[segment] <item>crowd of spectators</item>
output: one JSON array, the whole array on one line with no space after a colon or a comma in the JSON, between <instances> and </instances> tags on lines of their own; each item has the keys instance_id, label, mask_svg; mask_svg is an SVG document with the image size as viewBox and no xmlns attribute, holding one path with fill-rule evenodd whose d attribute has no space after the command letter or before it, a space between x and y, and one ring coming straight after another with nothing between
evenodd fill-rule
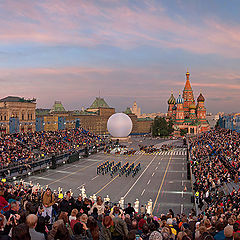
<instances>
[{"instance_id":1,"label":"crowd of spectators","mask_svg":"<svg viewBox=\"0 0 240 240\"><path fill-rule=\"evenodd\" d=\"M82 148L82 147L90 145L99 145L104 140L99 137L81 128L77 129L63 130L56 131L40 132L35 132L21 133L5 135L0 137L0 166L1 168L14 166L28 163L54 155L58 155L67 153L71 153Z\"/></svg>"},{"instance_id":2,"label":"crowd of spectators","mask_svg":"<svg viewBox=\"0 0 240 240\"><path fill-rule=\"evenodd\" d=\"M228 195L224 193L223 188L226 183L233 181L238 184L240 172L240 134L234 131L226 129L217 129L204 133L198 137L190 140L191 144L191 163L194 177L195 177L194 187L201 210L204 205L208 206L207 211L211 211L215 213L219 211L223 212L229 209L234 210L232 209L239 210L238 205L240 197L239 189L235 189Z\"/></svg>"},{"instance_id":3,"label":"crowd of spectators","mask_svg":"<svg viewBox=\"0 0 240 240\"><path fill-rule=\"evenodd\" d=\"M121 209L118 204L111 205L107 202L103 202L102 198L98 196L96 202L87 198L82 198L81 194L75 199L69 190L62 199L59 195L53 193L49 188L42 190L35 186L24 185L23 183L13 184L5 183L1 183L0 190L0 239L5 240L58 240L78 240L82 239L87 240L136 240L188 240L192 239L201 240L209 240L213 239L218 240L224 239L229 240L233 239L240 240L240 212L229 209L225 212L217 212L213 214L206 213L195 216L193 211L189 214L176 214L170 208L167 213L156 216L147 213L144 205L136 212L129 202L125 209Z\"/></svg>"},{"instance_id":4,"label":"crowd of spectators","mask_svg":"<svg viewBox=\"0 0 240 240\"><path fill-rule=\"evenodd\" d=\"M95 202L80 195L74 198L69 190L64 195L53 193L49 188L41 189L37 186L31 186L20 183L11 184L6 182L0 184L0 218L0 239L25 240L33 239L50 240L76 240L80 239L89 240L153 240L157 239L164 240L189 240L193 239L200 240L240 240L240 189L234 189L231 193L227 194L222 191L224 183L232 181L238 182L239 172L239 143L240 137L238 133L222 129L210 131L190 140L191 166L195 178L194 189L196 193L197 202L202 210L197 216L194 210L189 213L176 214L170 208L167 213L163 213L156 216L147 213L144 205L136 212L130 203L124 210L117 204L111 205L98 196Z\"/></svg>"}]
</instances>

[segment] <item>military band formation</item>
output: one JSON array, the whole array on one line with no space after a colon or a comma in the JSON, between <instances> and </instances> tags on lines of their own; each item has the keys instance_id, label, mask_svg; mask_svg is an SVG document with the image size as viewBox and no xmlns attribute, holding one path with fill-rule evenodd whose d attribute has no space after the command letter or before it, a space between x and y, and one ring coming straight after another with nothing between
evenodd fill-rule
<instances>
[{"instance_id":1,"label":"military band formation","mask_svg":"<svg viewBox=\"0 0 240 240\"><path fill-rule=\"evenodd\" d=\"M123 166L119 160L117 163L114 163L114 161L106 161L97 166L97 175L105 175L109 173L112 178L115 174L119 176L120 177L124 175L127 177L131 175L133 178L141 169L141 164L139 163L135 165L133 161L133 163L126 162Z\"/></svg>"}]
</instances>

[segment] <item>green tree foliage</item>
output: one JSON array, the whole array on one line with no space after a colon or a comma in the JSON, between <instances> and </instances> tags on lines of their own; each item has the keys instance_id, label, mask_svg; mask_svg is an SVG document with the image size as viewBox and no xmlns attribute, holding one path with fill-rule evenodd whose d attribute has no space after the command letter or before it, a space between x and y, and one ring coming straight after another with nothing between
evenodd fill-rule
<instances>
[{"instance_id":1,"label":"green tree foliage","mask_svg":"<svg viewBox=\"0 0 240 240\"><path fill-rule=\"evenodd\" d=\"M154 137L158 136L165 137L163 136L168 136L174 131L173 129L173 125L172 121L167 122L165 118L161 117L156 117L154 120L152 127L152 136Z\"/></svg>"},{"instance_id":2,"label":"green tree foliage","mask_svg":"<svg viewBox=\"0 0 240 240\"><path fill-rule=\"evenodd\" d=\"M188 130L186 129L180 129L180 135L183 136L187 134Z\"/></svg>"}]
</instances>

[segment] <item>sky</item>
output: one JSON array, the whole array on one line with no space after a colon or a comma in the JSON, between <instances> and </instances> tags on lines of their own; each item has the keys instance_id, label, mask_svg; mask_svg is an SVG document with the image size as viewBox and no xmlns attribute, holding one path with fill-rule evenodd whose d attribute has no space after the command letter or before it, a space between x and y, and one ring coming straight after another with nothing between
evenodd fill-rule
<instances>
[{"instance_id":1,"label":"sky","mask_svg":"<svg viewBox=\"0 0 240 240\"><path fill-rule=\"evenodd\" d=\"M167 111L167 102L172 90L177 98L179 90L183 90L185 82L185 75L188 68L190 75L190 81L196 98L201 91L206 99L207 112L240 112L240 20L239 16L240 4L239 0L167 0L163 1L157 0L54 0L15 0L1 0L0 8L0 97L11 96L19 96L29 98L36 97L38 108L51 108L55 100L60 100L67 110L79 109L89 107L96 97L100 94L111 107L115 107L117 111L123 111L136 101L145 113Z\"/></svg>"}]
</instances>

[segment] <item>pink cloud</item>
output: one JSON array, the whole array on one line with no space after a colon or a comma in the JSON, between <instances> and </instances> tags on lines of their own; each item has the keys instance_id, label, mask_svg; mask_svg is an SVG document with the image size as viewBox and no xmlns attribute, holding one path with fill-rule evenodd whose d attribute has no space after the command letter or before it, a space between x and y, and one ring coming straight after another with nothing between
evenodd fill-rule
<instances>
[{"instance_id":1,"label":"pink cloud","mask_svg":"<svg viewBox=\"0 0 240 240\"><path fill-rule=\"evenodd\" d=\"M10 17L1 19L0 26L0 41L7 43L12 42L36 42L46 44L73 44L91 47L100 44L108 44L122 48L130 48L142 45L150 45L156 47L178 48L200 54L206 54L210 53L233 57L239 57L240 51L240 33L238 25L234 26L227 25L218 20L207 19L201 24L194 24L185 20L182 16L174 19L169 16L167 11L160 5L150 1L145 2L146 8L142 9L136 6L131 8L118 1L112 2L112 4L98 5L93 1L59 1L53 0L51 1L42 1L29 4L29 1L24 1L20 3L13 1L7 1L1 6L7 13ZM170 37L166 39L161 38L162 35Z\"/></svg>"}]
</instances>

